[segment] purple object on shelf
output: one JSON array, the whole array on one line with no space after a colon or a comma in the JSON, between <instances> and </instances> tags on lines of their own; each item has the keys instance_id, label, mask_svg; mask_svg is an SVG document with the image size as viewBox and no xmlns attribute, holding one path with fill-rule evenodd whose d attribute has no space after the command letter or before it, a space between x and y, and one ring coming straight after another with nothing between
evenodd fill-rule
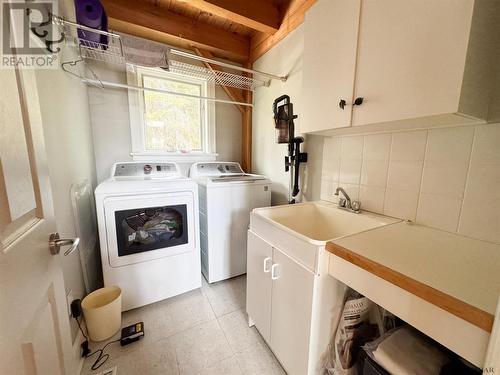
<instances>
[{"instance_id":1,"label":"purple object on shelf","mask_svg":"<svg viewBox=\"0 0 500 375\"><path fill-rule=\"evenodd\" d=\"M104 31L108 31L107 26L108 25L107 18L104 8L99 0L74 0L75 6L76 19L79 24ZM81 40L85 40L94 43L98 43L107 45L108 41L107 36L92 32L80 29L78 29L78 36Z\"/></svg>"}]
</instances>

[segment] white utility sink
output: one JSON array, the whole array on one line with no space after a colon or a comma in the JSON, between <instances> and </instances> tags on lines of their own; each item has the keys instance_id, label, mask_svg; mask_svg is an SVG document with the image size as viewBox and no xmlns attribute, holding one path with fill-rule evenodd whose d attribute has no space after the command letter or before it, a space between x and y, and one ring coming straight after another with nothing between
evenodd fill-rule
<instances>
[{"instance_id":1,"label":"white utility sink","mask_svg":"<svg viewBox=\"0 0 500 375\"><path fill-rule=\"evenodd\" d=\"M335 204L321 201L303 203L254 209L251 214L250 221L250 230L273 246L285 252L314 272L319 272L320 258L326 244L329 241L386 225L400 222L400 220L363 211L358 214L340 209Z\"/></svg>"},{"instance_id":2,"label":"white utility sink","mask_svg":"<svg viewBox=\"0 0 500 375\"><path fill-rule=\"evenodd\" d=\"M336 204L330 203L320 202L312 202L255 209L253 213L269 223L278 227L308 242L317 244L349 235L393 223L398 222L399 220L363 211L357 214L337 208Z\"/></svg>"}]
</instances>

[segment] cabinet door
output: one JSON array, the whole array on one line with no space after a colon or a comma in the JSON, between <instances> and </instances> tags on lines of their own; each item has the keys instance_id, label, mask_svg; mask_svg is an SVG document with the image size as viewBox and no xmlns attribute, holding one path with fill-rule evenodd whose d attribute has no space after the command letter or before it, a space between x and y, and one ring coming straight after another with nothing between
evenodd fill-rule
<instances>
[{"instance_id":1,"label":"cabinet door","mask_svg":"<svg viewBox=\"0 0 500 375\"><path fill-rule=\"evenodd\" d=\"M300 119L300 131L304 133L342 127L350 126L351 120L352 100L355 70L360 0L320 0L308 11L304 25L303 89L302 102L302 115ZM340 108L339 104L342 99L346 102L344 109Z\"/></svg>"},{"instance_id":2,"label":"cabinet door","mask_svg":"<svg viewBox=\"0 0 500 375\"><path fill-rule=\"evenodd\" d=\"M302 375L307 373L308 368L309 346L314 277L312 273L277 249L273 249L273 275L272 295L271 338L271 347L289 375L297 374Z\"/></svg>"},{"instance_id":3,"label":"cabinet door","mask_svg":"<svg viewBox=\"0 0 500 375\"><path fill-rule=\"evenodd\" d=\"M270 272L272 261L272 247L266 242L252 232L248 230L247 265L247 274L246 309L249 316L256 326L263 338L269 343L270 335L271 304L271 294L272 282Z\"/></svg>"},{"instance_id":4,"label":"cabinet door","mask_svg":"<svg viewBox=\"0 0 500 375\"><path fill-rule=\"evenodd\" d=\"M364 97L364 103L353 108L352 125L360 125L457 112L460 98L474 0L403 0L363 0L361 10L355 90L355 97Z\"/></svg>"}]
</instances>

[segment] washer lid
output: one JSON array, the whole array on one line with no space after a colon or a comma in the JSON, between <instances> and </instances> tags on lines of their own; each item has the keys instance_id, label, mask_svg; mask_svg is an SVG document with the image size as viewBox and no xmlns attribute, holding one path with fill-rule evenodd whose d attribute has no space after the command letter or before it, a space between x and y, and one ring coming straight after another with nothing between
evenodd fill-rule
<instances>
[{"instance_id":1,"label":"washer lid","mask_svg":"<svg viewBox=\"0 0 500 375\"><path fill-rule=\"evenodd\" d=\"M189 175L191 178L204 177L233 176L240 176L245 174L238 162L222 162L216 161L214 162L201 162L195 163L191 166Z\"/></svg>"},{"instance_id":2,"label":"washer lid","mask_svg":"<svg viewBox=\"0 0 500 375\"><path fill-rule=\"evenodd\" d=\"M243 174L239 175L225 176L214 177L210 177L211 182L217 183L224 182L252 182L260 180L266 180L266 176L247 174Z\"/></svg>"}]
</instances>

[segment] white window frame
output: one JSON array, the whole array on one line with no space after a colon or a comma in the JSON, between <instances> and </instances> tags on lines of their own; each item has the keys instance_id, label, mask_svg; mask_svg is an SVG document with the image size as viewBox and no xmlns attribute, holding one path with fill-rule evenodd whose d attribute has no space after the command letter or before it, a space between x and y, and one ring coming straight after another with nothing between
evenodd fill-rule
<instances>
[{"instance_id":1,"label":"white window frame","mask_svg":"<svg viewBox=\"0 0 500 375\"><path fill-rule=\"evenodd\" d=\"M201 130L202 146L202 151L178 152L172 152L157 150L146 150L145 143L145 125L144 90L129 89L128 92L130 121L131 141L132 150L131 155L133 160L140 161L150 160L181 161L199 161L216 160L216 139L215 116L215 102L201 99L202 112L207 113L202 118ZM128 85L143 87L143 76L156 77L201 85L201 96L210 97L215 97L215 88L213 84L209 83L205 80L165 71L158 68L146 68L127 65L127 81ZM206 111L202 110L206 107Z\"/></svg>"}]
</instances>

